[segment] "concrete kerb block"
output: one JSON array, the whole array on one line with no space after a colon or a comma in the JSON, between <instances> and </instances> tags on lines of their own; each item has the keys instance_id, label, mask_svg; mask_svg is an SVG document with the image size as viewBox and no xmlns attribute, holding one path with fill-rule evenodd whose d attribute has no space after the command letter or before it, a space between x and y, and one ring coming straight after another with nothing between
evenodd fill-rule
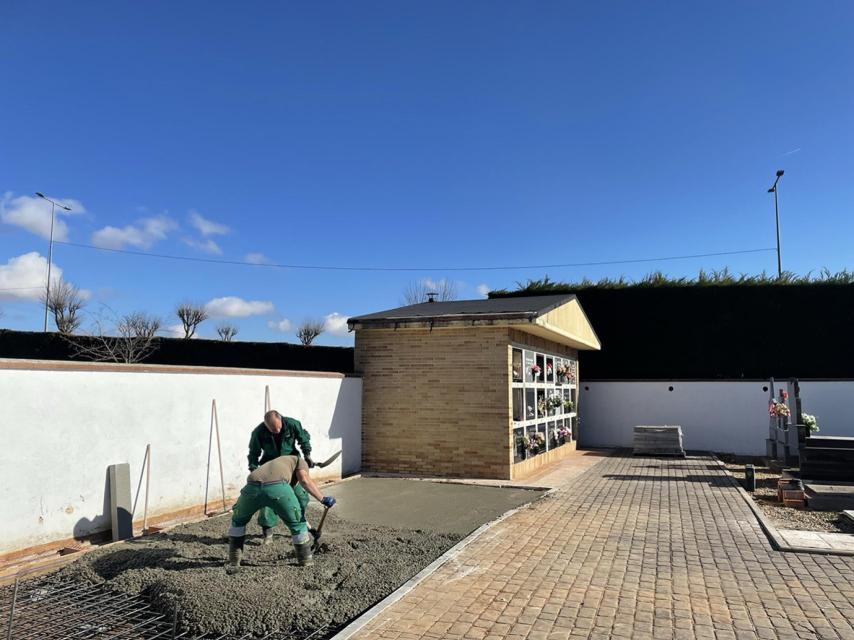
<instances>
[{"instance_id":1,"label":"concrete kerb block","mask_svg":"<svg viewBox=\"0 0 854 640\"><path fill-rule=\"evenodd\" d=\"M113 541L124 540L133 537L131 488L130 467L128 463L122 463L108 466L110 493L110 512Z\"/></svg>"}]
</instances>

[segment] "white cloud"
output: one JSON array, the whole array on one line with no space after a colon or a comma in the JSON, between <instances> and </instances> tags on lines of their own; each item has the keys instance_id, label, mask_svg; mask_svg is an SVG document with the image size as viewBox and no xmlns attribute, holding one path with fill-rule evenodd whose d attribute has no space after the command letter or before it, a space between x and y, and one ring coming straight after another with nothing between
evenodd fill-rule
<instances>
[{"instance_id":1,"label":"white cloud","mask_svg":"<svg viewBox=\"0 0 854 640\"><path fill-rule=\"evenodd\" d=\"M477 290L478 294L486 298L491 290L492 290L490 286L486 284L481 284L477 286Z\"/></svg>"},{"instance_id":2,"label":"white cloud","mask_svg":"<svg viewBox=\"0 0 854 640\"><path fill-rule=\"evenodd\" d=\"M211 317L246 317L256 315L263 315L271 313L275 310L272 302L266 301L247 301L241 298L233 296L214 298L205 305L205 309Z\"/></svg>"},{"instance_id":3,"label":"white cloud","mask_svg":"<svg viewBox=\"0 0 854 640\"><path fill-rule=\"evenodd\" d=\"M183 338L185 334L184 330L183 325L179 323L180 324L171 325L163 328L162 330L168 337L179 338Z\"/></svg>"},{"instance_id":4,"label":"white cloud","mask_svg":"<svg viewBox=\"0 0 854 640\"><path fill-rule=\"evenodd\" d=\"M440 283L444 283L444 280L437 282L430 278L425 278L421 280L424 287L430 291L434 291L438 289L441 285Z\"/></svg>"},{"instance_id":5,"label":"white cloud","mask_svg":"<svg viewBox=\"0 0 854 640\"><path fill-rule=\"evenodd\" d=\"M91 240L93 244L99 247L111 249L120 249L127 245L143 249L149 249L155 242L165 239L168 233L178 228L177 223L166 216L163 215L139 220L133 225L128 225L122 228L107 226L93 233Z\"/></svg>"},{"instance_id":6,"label":"white cloud","mask_svg":"<svg viewBox=\"0 0 854 640\"><path fill-rule=\"evenodd\" d=\"M286 319L275 320L271 320L267 322L267 326L271 329L282 332L289 332L292 328L292 324L290 320Z\"/></svg>"},{"instance_id":7,"label":"white cloud","mask_svg":"<svg viewBox=\"0 0 854 640\"><path fill-rule=\"evenodd\" d=\"M40 300L45 290L47 271L47 260L37 252L31 252L10 259L6 264L0 264L0 299ZM54 264L51 270L51 282L55 283L62 277L62 269Z\"/></svg>"},{"instance_id":8,"label":"white cloud","mask_svg":"<svg viewBox=\"0 0 854 640\"><path fill-rule=\"evenodd\" d=\"M269 259L265 255L261 253L250 253L245 256L245 261L252 264L265 264L269 263Z\"/></svg>"},{"instance_id":9,"label":"white cloud","mask_svg":"<svg viewBox=\"0 0 854 640\"><path fill-rule=\"evenodd\" d=\"M222 255L222 249L218 246L216 242L211 239L198 240L194 238L186 237L182 239L184 243L203 252L215 255Z\"/></svg>"},{"instance_id":10,"label":"white cloud","mask_svg":"<svg viewBox=\"0 0 854 640\"><path fill-rule=\"evenodd\" d=\"M44 199L33 196L23 196L13 197L11 192L6 192L0 199L0 222L20 227L36 235L46 239L50 238L51 214L51 204ZM61 217L85 212L84 206L78 201L74 199L53 198L55 201L71 208L70 213L61 208L55 208L55 215L53 236L56 241L68 241L68 226Z\"/></svg>"},{"instance_id":11,"label":"white cloud","mask_svg":"<svg viewBox=\"0 0 854 640\"><path fill-rule=\"evenodd\" d=\"M347 320L349 316L335 312L324 316L324 331L330 334L338 336L344 336L348 334L348 329Z\"/></svg>"},{"instance_id":12,"label":"white cloud","mask_svg":"<svg viewBox=\"0 0 854 640\"><path fill-rule=\"evenodd\" d=\"M192 226L194 227L205 237L212 235L225 235L229 233L230 229L228 226L209 220L205 218L195 210L191 210L189 215Z\"/></svg>"}]
</instances>

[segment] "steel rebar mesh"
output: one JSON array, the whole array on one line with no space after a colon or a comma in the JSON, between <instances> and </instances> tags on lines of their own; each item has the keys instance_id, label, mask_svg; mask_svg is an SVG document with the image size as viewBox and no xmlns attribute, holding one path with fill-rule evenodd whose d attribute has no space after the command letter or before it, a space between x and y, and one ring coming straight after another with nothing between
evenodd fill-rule
<instances>
[{"instance_id":1,"label":"steel rebar mesh","mask_svg":"<svg viewBox=\"0 0 854 640\"><path fill-rule=\"evenodd\" d=\"M154 610L145 598L116 592L103 585L97 585L47 578L18 581L15 585L0 588L0 639L9 640L113 640L152 640L156 639L211 640L305 640L321 637L328 629L321 629L301 639L289 634L269 634L260 638L249 634L241 636L221 635L193 636L181 630L177 617L170 618Z\"/></svg>"}]
</instances>

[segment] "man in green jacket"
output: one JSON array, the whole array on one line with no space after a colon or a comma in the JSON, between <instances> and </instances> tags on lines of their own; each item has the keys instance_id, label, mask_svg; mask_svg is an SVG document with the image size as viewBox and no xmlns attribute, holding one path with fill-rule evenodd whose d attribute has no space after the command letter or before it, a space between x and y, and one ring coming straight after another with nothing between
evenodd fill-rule
<instances>
[{"instance_id":1,"label":"man in green jacket","mask_svg":"<svg viewBox=\"0 0 854 640\"><path fill-rule=\"evenodd\" d=\"M300 456L295 444L298 443L307 464L310 468L314 466L311 456L310 436L303 428L299 421L289 417L283 417L278 411L272 410L265 414L264 421L253 430L250 438L248 458L250 472L264 464L281 456ZM264 544L270 544L273 539L273 528L279 523L279 518L272 509L265 507L259 511L258 523L262 528L264 535ZM309 500L308 493L298 484L293 491L303 510L302 521L305 522L304 512Z\"/></svg>"}]
</instances>

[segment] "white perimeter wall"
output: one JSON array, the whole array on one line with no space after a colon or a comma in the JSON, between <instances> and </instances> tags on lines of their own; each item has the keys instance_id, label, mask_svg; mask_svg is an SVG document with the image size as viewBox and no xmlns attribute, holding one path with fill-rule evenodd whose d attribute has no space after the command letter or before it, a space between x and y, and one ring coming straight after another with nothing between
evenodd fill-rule
<instances>
[{"instance_id":1,"label":"white perimeter wall","mask_svg":"<svg viewBox=\"0 0 854 640\"><path fill-rule=\"evenodd\" d=\"M217 400L226 491L230 498L238 493L247 478L247 447L251 430L263 419L265 385L269 385L273 409L299 420L311 435L314 459L320 461L342 448L343 456L322 472L315 470L312 476L319 479L357 472L361 461L361 379L329 374L197 373L203 369L180 369L188 373L121 371L107 371L94 365L86 370L13 370L0 363L0 553L110 528L107 486L107 465L130 462L132 498L136 496L146 444L153 446L149 514L165 513L202 504L204 497L212 398ZM214 506L221 506L220 478L214 443L210 477L210 496ZM144 487L134 513L135 520L142 517Z\"/></svg>"},{"instance_id":2,"label":"white perimeter wall","mask_svg":"<svg viewBox=\"0 0 854 640\"><path fill-rule=\"evenodd\" d=\"M582 447L632 447L634 425L682 425L685 448L749 455L764 455L769 423L767 411L770 393L762 389L769 384L761 381L639 382L582 382L579 405L581 421L580 442ZM850 409L854 396L854 381L800 381L803 411L817 416L821 435L854 436L854 416ZM775 383L776 388L785 387L785 380Z\"/></svg>"}]
</instances>

